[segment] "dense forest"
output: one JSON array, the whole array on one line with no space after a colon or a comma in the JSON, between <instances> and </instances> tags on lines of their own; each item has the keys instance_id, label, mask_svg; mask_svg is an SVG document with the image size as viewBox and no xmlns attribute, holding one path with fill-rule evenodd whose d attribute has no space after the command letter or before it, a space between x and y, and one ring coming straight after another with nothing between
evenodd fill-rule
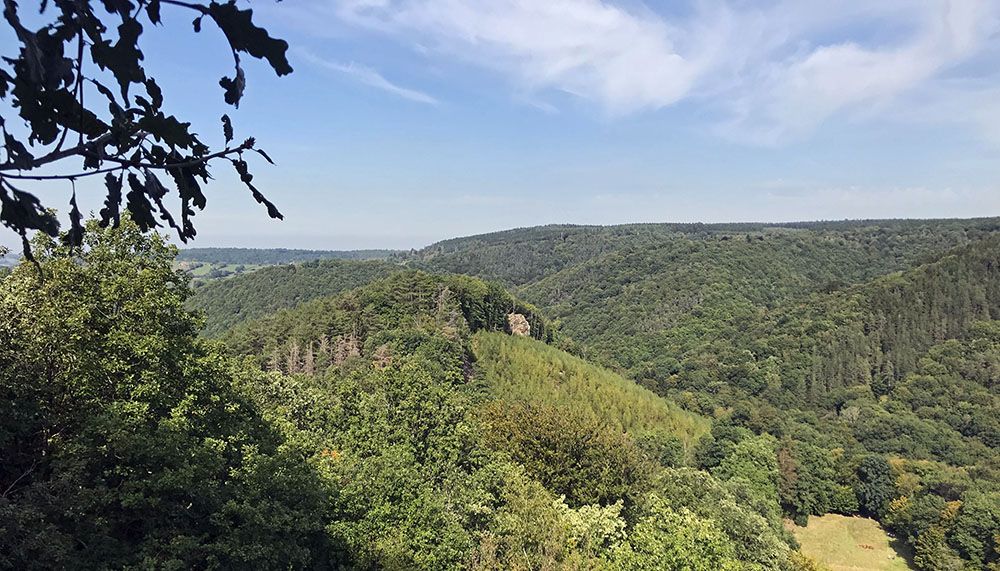
<instances>
[{"instance_id":1,"label":"dense forest","mask_svg":"<svg viewBox=\"0 0 1000 571\"><path fill-rule=\"evenodd\" d=\"M117 230L89 226L84 246L75 250L43 235L34 242L38 266L24 262L0 280L0 407L0 568L224 568L737 570L820 570L820 565L802 554L788 527L827 513L873 517L909 546L910 564L919 570L1000 568L1000 223L986 220L876 221L767 225L640 225L616 227L541 227L452 240L383 260L318 260L276 265L191 289L187 275L172 268L178 251L124 223Z\"/></svg>"}]
</instances>

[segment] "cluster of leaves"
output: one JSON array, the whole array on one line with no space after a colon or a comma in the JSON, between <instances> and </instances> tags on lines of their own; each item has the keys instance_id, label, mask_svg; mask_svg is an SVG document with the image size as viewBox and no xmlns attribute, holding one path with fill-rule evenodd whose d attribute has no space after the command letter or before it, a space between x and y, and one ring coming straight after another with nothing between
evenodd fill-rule
<instances>
[{"instance_id":1,"label":"cluster of leaves","mask_svg":"<svg viewBox=\"0 0 1000 571\"><path fill-rule=\"evenodd\" d=\"M143 66L144 55L139 42L145 25L159 25L162 6L194 12L194 32L200 32L203 19L210 21L225 35L235 61L235 76L221 79L226 102L237 107L247 82L240 60L241 53L266 61L279 76L292 72L285 55L288 45L253 23L251 10L238 8L234 0L204 4L172 0L108 0L98 4L89 0L56 0L41 3L41 18L52 18L34 31L25 26L16 0L4 0L3 18L18 41L17 57L4 58L0 73L0 98L15 108L24 128L10 123L10 117L0 117L0 127L6 155L0 165L0 223L21 235L25 257L32 258L28 232L34 230L56 237L59 221L34 195L15 186L18 181L74 180L104 174L107 193L100 215L102 226L119 224L123 201L127 212L143 232L165 223L183 240L196 236L192 216L208 202L202 187L210 179L208 164L215 159L229 161L256 201L264 205L272 218L281 218L280 211L255 187L244 153L254 151L270 162L268 155L257 147L253 137L234 145L234 129L228 114L221 117L226 148L214 151L191 130L191 124L165 112L163 91ZM71 229L63 236L69 245L80 246L84 229L74 188L69 210ZM180 200L179 217L164 203L170 192L159 175L169 176ZM60 172L40 175L31 172L44 167Z\"/></svg>"}]
</instances>

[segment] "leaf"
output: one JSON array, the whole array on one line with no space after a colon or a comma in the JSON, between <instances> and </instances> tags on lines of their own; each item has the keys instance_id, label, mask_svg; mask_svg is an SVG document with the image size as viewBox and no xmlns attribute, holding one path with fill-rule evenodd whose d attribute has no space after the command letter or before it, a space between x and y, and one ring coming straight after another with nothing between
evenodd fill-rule
<instances>
[{"instance_id":1,"label":"leaf","mask_svg":"<svg viewBox=\"0 0 1000 571\"><path fill-rule=\"evenodd\" d=\"M137 20L128 19L118 27L119 39L113 46L108 39L92 44L91 51L94 62L103 70L109 70L114 75L120 86L123 99L128 102L128 90L131 83L143 83L145 79L145 73L140 63L143 59L143 54L138 48L138 39L142 32L142 26Z\"/></svg>"},{"instance_id":2,"label":"leaf","mask_svg":"<svg viewBox=\"0 0 1000 571\"><path fill-rule=\"evenodd\" d=\"M267 153L261 149L252 149L256 152L262 156L266 161L272 165L275 165L275 163Z\"/></svg>"},{"instance_id":3,"label":"leaf","mask_svg":"<svg viewBox=\"0 0 1000 571\"><path fill-rule=\"evenodd\" d=\"M192 21L193 27L195 33L200 33L201 29L201 23L203 16L200 16L196 18Z\"/></svg>"},{"instance_id":4,"label":"leaf","mask_svg":"<svg viewBox=\"0 0 1000 571\"><path fill-rule=\"evenodd\" d=\"M11 188L9 195L6 189L0 187L0 222L20 233L26 230L39 230L51 236L58 236L59 224L53 213L44 209L38 199L32 194Z\"/></svg>"},{"instance_id":5,"label":"leaf","mask_svg":"<svg viewBox=\"0 0 1000 571\"><path fill-rule=\"evenodd\" d=\"M71 224L71 228L64 238L64 243L71 248L78 248L82 243L84 232L84 228L82 224L82 216L77 204L75 186L70 201L71 208L69 216Z\"/></svg>"},{"instance_id":6,"label":"leaf","mask_svg":"<svg viewBox=\"0 0 1000 571\"><path fill-rule=\"evenodd\" d=\"M114 14L118 14L125 18L129 17L130 14L134 8L131 2L127 0L102 0L106 10L110 13Z\"/></svg>"},{"instance_id":7,"label":"leaf","mask_svg":"<svg viewBox=\"0 0 1000 571\"><path fill-rule=\"evenodd\" d=\"M162 112L146 115L139 119L138 126L152 135L158 141L162 141L174 148L191 148L196 144L196 139L189 131L190 123L179 121L175 116L165 116Z\"/></svg>"},{"instance_id":8,"label":"leaf","mask_svg":"<svg viewBox=\"0 0 1000 571\"><path fill-rule=\"evenodd\" d=\"M241 180L249 188L254 199L259 203L264 205L267 209L269 217L283 220L283 216L273 203L268 200L252 183L253 175L249 172L247 163L242 160L231 160L232 164L239 175Z\"/></svg>"},{"instance_id":9,"label":"leaf","mask_svg":"<svg viewBox=\"0 0 1000 571\"><path fill-rule=\"evenodd\" d=\"M238 108L241 99L245 89L245 76L242 68L237 63L236 76L232 79L225 77L221 78L219 84L225 89L224 98L227 103L233 105Z\"/></svg>"},{"instance_id":10,"label":"leaf","mask_svg":"<svg viewBox=\"0 0 1000 571\"><path fill-rule=\"evenodd\" d=\"M146 6L146 11L151 23L156 24L160 24L160 6L161 8L160 0L149 0Z\"/></svg>"},{"instance_id":11,"label":"leaf","mask_svg":"<svg viewBox=\"0 0 1000 571\"><path fill-rule=\"evenodd\" d=\"M120 210L122 183L121 179L115 176L111 173L107 173L105 177L105 185L107 189L107 193L104 205L99 214L101 227L107 227L113 220L113 227L117 227L120 223Z\"/></svg>"},{"instance_id":12,"label":"leaf","mask_svg":"<svg viewBox=\"0 0 1000 571\"><path fill-rule=\"evenodd\" d=\"M235 2L231 0L223 5L213 1L209 6L209 14L226 36L232 49L237 52L244 52L256 58L266 60L279 76L288 74L293 71L288 62L286 55L288 44L283 40L272 38L265 29L258 27L252 23L252 9L241 10L237 8Z\"/></svg>"},{"instance_id":13,"label":"leaf","mask_svg":"<svg viewBox=\"0 0 1000 571\"><path fill-rule=\"evenodd\" d=\"M169 211L163 203L162 200L168 191L150 169L144 169L145 185L145 192L154 202L160 214L160 218L177 231L180 237L182 233L182 229L178 227Z\"/></svg>"},{"instance_id":14,"label":"leaf","mask_svg":"<svg viewBox=\"0 0 1000 571\"><path fill-rule=\"evenodd\" d=\"M156 109L162 108L163 100L162 91L153 78L147 78L144 83L148 94L151 99L152 107Z\"/></svg>"},{"instance_id":15,"label":"leaf","mask_svg":"<svg viewBox=\"0 0 1000 571\"><path fill-rule=\"evenodd\" d=\"M233 128L231 120L227 114L224 114L221 119L223 124L223 130L226 144L230 143L233 139Z\"/></svg>"},{"instance_id":16,"label":"leaf","mask_svg":"<svg viewBox=\"0 0 1000 571\"><path fill-rule=\"evenodd\" d=\"M129 173L128 180L131 190L126 196L127 206L132 218L143 232L159 226L153 215L153 208L145 194L145 187L134 173Z\"/></svg>"},{"instance_id":17,"label":"leaf","mask_svg":"<svg viewBox=\"0 0 1000 571\"><path fill-rule=\"evenodd\" d=\"M167 189L162 184L152 171L148 169L144 169L145 185L145 192L151 197L155 199L160 199L166 195Z\"/></svg>"},{"instance_id":18,"label":"leaf","mask_svg":"<svg viewBox=\"0 0 1000 571\"><path fill-rule=\"evenodd\" d=\"M3 16L14 30L21 43L21 57L27 67L27 73L30 83L37 85L42 84L44 80L44 67L42 62L44 55L37 41L37 36L22 25L17 15L15 2L4 2ZM18 76L23 72L18 71Z\"/></svg>"},{"instance_id":19,"label":"leaf","mask_svg":"<svg viewBox=\"0 0 1000 571\"><path fill-rule=\"evenodd\" d=\"M5 148L7 152L7 160L10 165L19 170L28 170L33 168L34 158L24 145L10 134L5 132L4 134L5 144Z\"/></svg>"},{"instance_id":20,"label":"leaf","mask_svg":"<svg viewBox=\"0 0 1000 571\"><path fill-rule=\"evenodd\" d=\"M189 201L200 209L204 209L207 200L201 190L200 186L195 178L191 168L185 167L183 168L172 168L168 171L174 180L180 196L183 201ZM176 162L181 162L181 159Z\"/></svg>"},{"instance_id":21,"label":"leaf","mask_svg":"<svg viewBox=\"0 0 1000 571\"><path fill-rule=\"evenodd\" d=\"M78 99L65 89L50 91L40 98L47 102L54 113L54 117L58 125L76 132L84 134L89 138L96 138L108 131L110 127L104 122L92 111L80 106Z\"/></svg>"}]
</instances>

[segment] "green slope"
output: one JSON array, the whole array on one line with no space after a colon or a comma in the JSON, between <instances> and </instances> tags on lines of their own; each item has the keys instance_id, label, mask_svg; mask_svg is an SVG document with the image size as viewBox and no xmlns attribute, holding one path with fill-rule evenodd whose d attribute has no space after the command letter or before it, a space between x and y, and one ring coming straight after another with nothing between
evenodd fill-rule
<instances>
[{"instance_id":1,"label":"green slope","mask_svg":"<svg viewBox=\"0 0 1000 571\"><path fill-rule=\"evenodd\" d=\"M477 363L477 369L493 394L506 399L514 399L588 411L596 418L620 430L639 436L653 432L666 432L679 438L687 450L709 431L710 423L707 419L682 410L674 404L614 373L591 364L584 360L529 338L483 332L473 337L473 349Z\"/></svg>"},{"instance_id":2,"label":"green slope","mask_svg":"<svg viewBox=\"0 0 1000 571\"><path fill-rule=\"evenodd\" d=\"M239 323L264 316L280 309L293 307L303 302L320 297L332 295L355 288L400 270L399 265L381 261L315 260L301 264L266 267L255 272L205 284L197 289L187 303L188 308L202 311L206 320L203 334L210 337L218 336Z\"/></svg>"}]
</instances>

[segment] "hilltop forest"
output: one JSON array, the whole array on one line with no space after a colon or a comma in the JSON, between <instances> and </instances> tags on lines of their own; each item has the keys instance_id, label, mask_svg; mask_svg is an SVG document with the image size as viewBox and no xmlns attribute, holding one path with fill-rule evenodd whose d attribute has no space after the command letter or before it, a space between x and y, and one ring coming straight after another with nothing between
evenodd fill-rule
<instances>
[{"instance_id":1,"label":"hilltop forest","mask_svg":"<svg viewBox=\"0 0 1000 571\"><path fill-rule=\"evenodd\" d=\"M23 261L0 280L0 568L675 570L819 570L820 564L803 554L791 530L827 513L873 518L905 545L909 565L920 570L1000 569L1000 219L715 225L545 226L449 240L416 251L363 253L308 261L296 252L188 251L184 262L252 264L261 268L192 287L190 275L177 269L177 250L124 220L116 230L90 223L81 248L41 235L31 245L38 265Z\"/></svg>"}]
</instances>

